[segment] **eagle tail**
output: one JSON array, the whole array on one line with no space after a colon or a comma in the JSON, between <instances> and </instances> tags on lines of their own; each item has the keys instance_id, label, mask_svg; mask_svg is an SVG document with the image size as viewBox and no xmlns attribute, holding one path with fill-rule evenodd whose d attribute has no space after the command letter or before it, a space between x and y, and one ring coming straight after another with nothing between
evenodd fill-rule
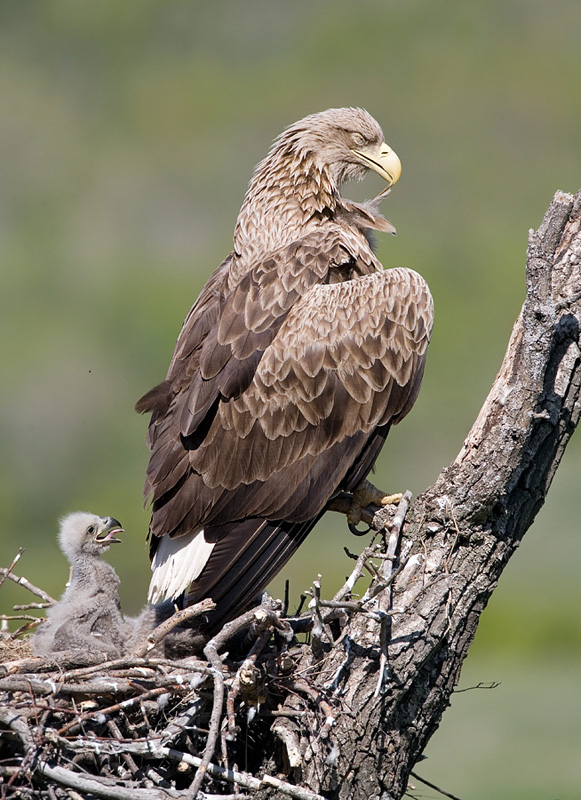
<instances>
[{"instance_id":1,"label":"eagle tail","mask_svg":"<svg viewBox=\"0 0 581 800\"><path fill-rule=\"evenodd\" d=\"M205 536L210 540L215 539L214 548L200 577L191 584L187 599L188 606L206 597L211 597L217 604L216 609L208 614L202 628L206 635L213 635L227 622L246 610L291 557L320 518L320 513L315 518L299 523L252 518L205 531Z\"/></svg>"}]
</instances>

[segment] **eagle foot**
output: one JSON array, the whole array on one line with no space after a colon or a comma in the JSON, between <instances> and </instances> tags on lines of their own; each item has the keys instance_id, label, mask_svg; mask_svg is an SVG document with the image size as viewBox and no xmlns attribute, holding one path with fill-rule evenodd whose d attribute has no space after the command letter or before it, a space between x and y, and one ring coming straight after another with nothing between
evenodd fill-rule
<instances>
[{"instance_id":1,"label":"eagle foot","mask_svg":"<svg viewBox=\"0 0 581 800\"><path fill-rule=\"evenodd\" d=\"M353 534L360 535L369 532L370 528L366 531L359 531L356 526L361 522L363 509L372 505L382 507L389 505L396 505L402 500L402 493L398 493L387 495L372 484L367 480L363 480L359 485L352 495L351 505L347 513L347 519L349 528Z\"/></svg>"}]
</instances>

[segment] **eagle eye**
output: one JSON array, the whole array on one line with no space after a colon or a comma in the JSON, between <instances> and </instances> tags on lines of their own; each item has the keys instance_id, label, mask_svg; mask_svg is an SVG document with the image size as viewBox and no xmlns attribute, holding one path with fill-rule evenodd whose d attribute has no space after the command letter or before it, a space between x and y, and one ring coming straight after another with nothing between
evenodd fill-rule
<instances>
[{"instance_id":1,"label":"eagle eye","mask_svg":"<svg viewBox=\"0 0 581 800\"><path fill-rule=\"evenodd\" d=\"M96 526L92 525L88 527L87 532L87 533L92 534L95 532L95 527Z\"/></svg>"}]
</instances>

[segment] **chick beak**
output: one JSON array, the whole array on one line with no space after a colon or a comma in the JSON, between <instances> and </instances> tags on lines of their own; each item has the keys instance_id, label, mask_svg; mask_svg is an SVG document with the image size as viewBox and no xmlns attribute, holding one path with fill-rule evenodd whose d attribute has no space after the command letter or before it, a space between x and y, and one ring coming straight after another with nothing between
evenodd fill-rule
<instances>
[{"instance_id":1,"label":"chick beak","mask_svg":"<svg viewBox=\"0 0 581 800\"><path fill-rule=\"evenodd\" d=\"M104 526L95 535L94 540L99 543L108 545L112 543L117 543L121 542L121 539L115 537L119 534L124 533L124 529L119 521L112 517L108 517L103 519Z\"/></svg>"}]
</instances>

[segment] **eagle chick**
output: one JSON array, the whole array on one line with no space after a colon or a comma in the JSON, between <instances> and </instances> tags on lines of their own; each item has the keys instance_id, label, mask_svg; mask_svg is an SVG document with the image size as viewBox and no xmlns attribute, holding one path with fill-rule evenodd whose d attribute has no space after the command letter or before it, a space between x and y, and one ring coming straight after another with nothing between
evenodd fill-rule
<instances>
[{"instance_id":1,"label":"eagle chick","mask_svg":"<svg viewBox=\"0 0 581 800\"><path fill-rule=\"evenodd\" d=\"M46 655L79 648L90 653L102 653L107 659L120 657L123 651L127 626L121 614L118 590L119 579L113 567L101 559L101 555L113 544L122 541L116 536L124 531L121 524L113 517L101 517L87 512L74 512L61 519L59 534L59 545L72 566L72 578L59 602L49 609L47 620L42 623L32 639L33 648L37 655Z\"/></svg>"}]
</instances>

